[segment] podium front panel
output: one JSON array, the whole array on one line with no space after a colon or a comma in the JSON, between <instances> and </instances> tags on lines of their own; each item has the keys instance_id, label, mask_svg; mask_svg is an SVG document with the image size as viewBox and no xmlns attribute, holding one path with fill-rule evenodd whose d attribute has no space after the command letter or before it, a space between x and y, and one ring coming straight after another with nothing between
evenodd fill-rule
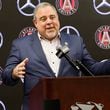
<instances>
[{"instance_id":1,"label":"podium front panel","mask_svg":"<svg viewBox=\"0 0 110 110\"><path fill-rule=\"evenodd\" d=\"M110 88L109 84L110 82L110 78L109 76L107 77L87 77L75 78L77 77L71 78L49 78L41 79L38 84L34 87L30 94L30 102L29 107L30 105L30 110L47 110L48 107L48 110L110 110ZM56 108L56 109L53 108L57 107Z\"/></svg>"}]
</instances>

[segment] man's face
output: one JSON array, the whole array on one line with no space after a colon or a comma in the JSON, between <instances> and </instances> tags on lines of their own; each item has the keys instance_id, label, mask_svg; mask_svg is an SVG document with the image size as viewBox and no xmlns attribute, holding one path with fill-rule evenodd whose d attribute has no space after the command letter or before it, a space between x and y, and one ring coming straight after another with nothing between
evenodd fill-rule
<instances>
[{"instance_id":1,"label":"man's face","mask_svg":"<svg viewBox=\"0 0 110 110\"><path fill-rule=\"evenodd\" d=\"M34 24L41 35L43 37L46 39L51 40L55 38L58 34L58 33L60 26L59 20L58 16L56 12L52 7L48 6L41 8L39 8L36 14L36 21L35 19Z\"/></svg>"}]
</instances>

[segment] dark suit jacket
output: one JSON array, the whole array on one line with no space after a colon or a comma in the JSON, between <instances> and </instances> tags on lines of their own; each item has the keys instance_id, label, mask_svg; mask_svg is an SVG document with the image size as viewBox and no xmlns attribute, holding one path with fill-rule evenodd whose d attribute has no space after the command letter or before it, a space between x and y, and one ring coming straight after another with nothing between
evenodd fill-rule
<instances>
[{"instance_id":1,"label":"dark suit jacket","mask_svg":"<svg viewBox=\"0 0 110 110\"><path fill-rule=\"evenodd\" d=\"M13 41L11 50L7 61L6 66L2 75L4 83L8 85L13 85L17 83L19 81L17 80L12 79L11 74L13 68L19 63L27 57L29 60L28 64L26 66L26 73L24 81L24 109L22 110L28 110L28 96L30 91L38 82L40 78L47 77L55 77L55 75L51 68L50 67L47 61L38 37L37 34L38 33L33 33L32 35L21 38L19 38ZM96 75L101 74L99 75L109 74L110 72L110 61L102 62L97 62L91 58L91 57L87 51L84 43L81 37L74 35L62 34L61 32L61 39L60 37L61 43L61 45L64 45L65 42L67 42L70 49L69 56L73 59L77 59L81 61L90 71ZM79 76L79 71L73 68L64 57L61 59L60 68L58 73L58 77L60 77Z\"/></svg>"}]
</instances>

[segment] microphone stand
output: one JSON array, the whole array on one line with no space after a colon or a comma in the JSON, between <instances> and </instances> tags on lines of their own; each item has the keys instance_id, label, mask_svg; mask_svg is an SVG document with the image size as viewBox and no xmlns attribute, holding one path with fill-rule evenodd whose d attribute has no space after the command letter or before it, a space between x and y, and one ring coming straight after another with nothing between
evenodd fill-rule
<instances>
[{"instance_id":1,"label":"microphone stand","mask_svg":"<svg viewBox=\"0 0 110 110\"><path fill-rule=\"evenodd\" d=\"M72 67L76 69L81 72L80 74L82 74L83 72L84 75L89 76L94 76L93 73L88 70L86 66L82 64L82 62L78 60L74 60L70 58L67 54L68 53L70 49L69 50L68 45L66 42L64 46L59 46L61 47L57 48L57 52L56 55L60 58L65 57L66 59ZM82 75L80 75L80 76L81 76Z\"/></svg>"},{"instance_id":2,"label":"microphone stand","mask_svg":"<svg viewBox=\"0 0 110 110\"><path fill-rule=\"evenodd\" d=\"M82 72L83 73L87 76L94 76L92 72L87 69L87 68L81 61L77 60L76 61L76 62Z\"/></svg>"}]
</instances>

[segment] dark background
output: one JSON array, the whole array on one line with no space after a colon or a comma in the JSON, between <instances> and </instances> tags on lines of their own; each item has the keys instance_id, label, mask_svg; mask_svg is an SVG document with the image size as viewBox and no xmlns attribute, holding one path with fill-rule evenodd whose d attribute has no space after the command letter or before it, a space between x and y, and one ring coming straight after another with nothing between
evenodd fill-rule
<instances>
[{"instance_id":1,"label":"dark background","mask_svg":"<svg viewBox=\"0 0 110 110\"><path fill-rule=\"evenodd\" d=\"M94 59L99 60L97 61L110 58L110 49L103 49L98 46L97 45L95 41L95 33L98 28L103 25L107 25L110 26L110 15L101 15L96 12L93 6L93 0L79 0L79 6L77 12L69 16L62 15L62 14L58 12L61 22L61 28L64 26L72 26L76 28L79 32L81 36L82 36L84 40L88 50ZM2 8L0 11L0 32L2 33L3 37L3 44L1 48L0 49L0 65L3 69L4 68L6 61L7 58L10 50L11 44L14 39L18 37L22 29L23 29L26 27L33 27L32 18L32 16L25 16L20 13L17 8L17 0L2 0ZM5 103L8 110L20 110L20 108L22 104L22 83L19 83L19 84L13 87L7 87L3 85L0 86L0 100L1 100ZM47 1L51 3L56 7L56 0L40 0L42 1L40 2ZM36 0L31 0L32 3L36 5L39 2ZM27 1L25 0L19 0L21 5L25 3Z\"/></svg>"}]
</instances>

